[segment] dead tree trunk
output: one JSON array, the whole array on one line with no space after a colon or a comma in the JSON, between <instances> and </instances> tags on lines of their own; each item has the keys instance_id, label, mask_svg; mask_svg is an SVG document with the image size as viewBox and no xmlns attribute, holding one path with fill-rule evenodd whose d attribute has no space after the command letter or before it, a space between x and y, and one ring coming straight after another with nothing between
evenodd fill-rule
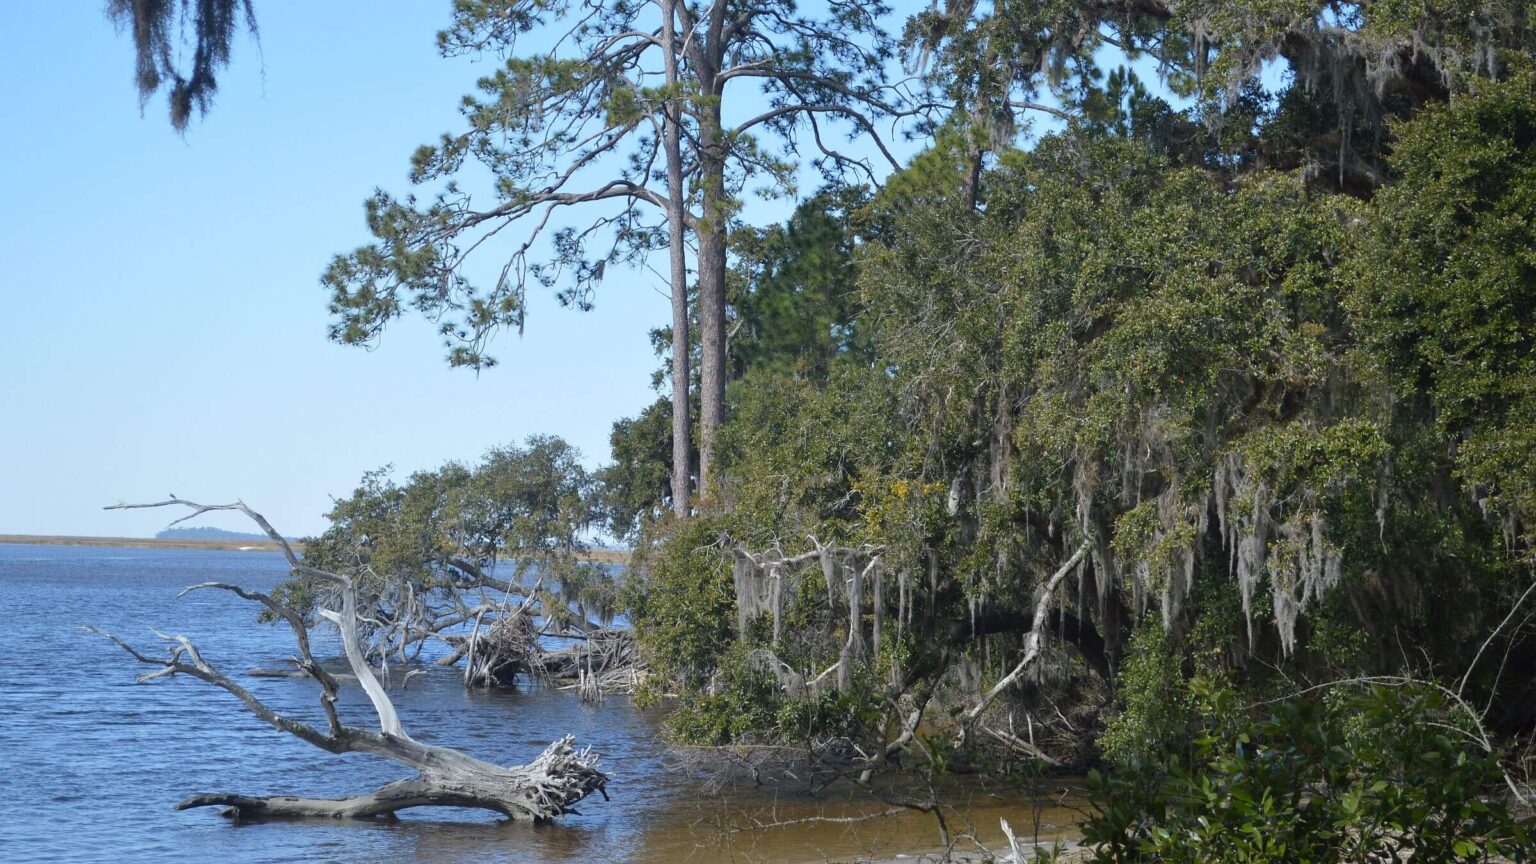
<instances>
[{"instance_id":1,"label":"dead tree trunk","mask_svg":"<svg viewBox=\"0 0 1536 864\"><path fill-rule=\"evenodd\" d=\"M359 642L355 587L350 577L307 567L265 519L239 502L228 505L201 505L173 497L164 502L111 508L186 506L195 511L180 522L212 510L237 510L249 516L280 546L294 572L336 584L343 602L340 612L325 610L319 614L338 625L348 663L373 705L380 729L376 732L343 725L334 704L339 683L311 655L308 630L302 617L265 594L222 583L205 583L186 589L218 588L261 603L288 623L295 635L301 670L319 683L328 727L324 730L278 713L204 660L194 643L184 637L158 634L169 645L166 658L149 657L114 635L86 628L113 641L141 663L160 667L138 678L142 682L178 674L188 675L223 689L238 698L253 714L276 728L331 753L368 753L397 761L417 771L416 777L396 781L368 794L339 799L280 796L255 797L230 793L198 794L175 805L178 810L207 806L226 806L225 815L242 819L317 817L365 818L387 816L407 807L450 806L492 810L513 819L545 821L573 811L573 806L595 790L605 796L606 775L597 769L597 757L587 749L576 750L569 735L553 742L539 757L526 765L505 767L479 760L453 749L417 742L405 732L390 699L367 663Z\"/></svg>"}]
</instances>

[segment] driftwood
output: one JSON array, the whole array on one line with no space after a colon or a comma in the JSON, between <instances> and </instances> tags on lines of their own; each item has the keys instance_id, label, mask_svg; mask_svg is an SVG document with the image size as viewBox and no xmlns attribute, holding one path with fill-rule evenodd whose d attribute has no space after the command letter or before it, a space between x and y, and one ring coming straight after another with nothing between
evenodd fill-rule
<instances>
[{"instance_id":1,"label":"driftwood","mask_svg":"<svg viewBox=\"0 0 1536 864\"><path fill-rule=\"evenodd\" d=\"M543 634L534 624L529 610L538 588L537 584L518 607L508 615L496 617L482 630L483 615L477 615L474 627L467 641L464 656L463 680L466 686L511 686L519 675L541 680L544 676L540 639Z\"/></svg>"},{"instance_id":2,"label":"driftwood","mask_svg":"<svg viewBox=\"0 0 1536 864\"><path fill-rule=\"evenodd\" d=\"M183 673L232 693L255 715L275 728L331 753L367 753L394 760L416 770L417 776L394 782L368 794L338 799L281 796L255 797L230 793L198 794L175 805L178 810L207 806L226 806L225 815L242 819L317 817L379 818L409 807L450 806L492 810L513 819L546 821L574 811L573 806L595 790L606 797L607 776L597 769L597 757L588 749L575 749L570 735L553 742L540 756L526 765L506 767L479 760L452 749L418 742L407 734L389 697L368 664L359 639L356 589L350 577L305 566L287 543L263 517L241 504L207 506L173 497L163 502L112 508L183 506L194 509L190 518L212 510L236 510L249 516L280 546L294 573L328 581L338 589L342 609L319 613L339 627L347 663L375 709L379 730L372 731L344 725L336 709L337 677L326 671L311 653L308 630L302 616L267 595L225 583L205 583L188 588L226 590L265 606L289 625L296 639L298 669L319 683L327 724L324 730L276 712L208 662L188 638L156 633L167 645L166 657L149 657L116 636L85 628L114 642L142 664L160 667L138 678L142 682Z\"/></svg>"},{"instance_id":3,"label":"driftwood","mask_svg":"<svg viewBox=\"0 0 1536 864\"><path fill-rule=\"evenodd\" d=\"M579 642L566 651L551 654L545 660L551 667L551 677L557 680L562 677L569 678L569 672L555 669L555 663L563 663L568 657L570 665L566 668L575 670L575 681L570 686L576 687L584 701L601 702L605 694L610 692L635 693L645 676L645 664L633 632L609 629L592 633L584 642Z\"/></svg>"},{"instance_id":4,"label":"driftwood","mask_svg":"<svg viewBox=\"0 0 1536 864\"><path fill-rule=\"evenodd\" d=\"M547 617L538 626L527 602L511 614L503 614L483 630L478 623L468 637L448 637L459 643L453 652L438 663L448 665L464 660L463 678L467 686L512 686L519 676L565 689L576 688L585 701L601 702L606 692L634 693L641 679L645 667L632 632L595 626L552 628L552 619ZM545 645L547 639L564 640L570 644L553 651Z\"/></svg>"}]
</instances>

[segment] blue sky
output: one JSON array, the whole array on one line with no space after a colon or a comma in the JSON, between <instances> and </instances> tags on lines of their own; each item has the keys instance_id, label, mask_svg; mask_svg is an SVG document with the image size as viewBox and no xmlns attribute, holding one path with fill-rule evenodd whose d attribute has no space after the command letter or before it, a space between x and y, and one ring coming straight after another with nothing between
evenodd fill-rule
<instances>
[{"instance_id":1,"label":"blue sky","mask_svg":"<svg viewBox=\"0 0 1536 864\"><path fill-rule=\"evenodd\" d=\"M290 535L322 531L331 497L347 494L366 470L392 463L400 473L465 459L536 433L556 433L580 448L592 468L607 460L609 427L652 401L649 330L670 320L665 282L655 269L610 273L591 313L562 309L549 293L532 290L526 335L503 334L492 349L502 364L481 374L447 368L432 325L409 316L394 323L375 351L328 343L326 295L317 278L332 256L368 241L361 204L377 186L404 193L410 151L459 126L458 101L496 61L440 58L434 34L449 22L449 0L258 2L261 45L241 37L212 112L181 138L170 129L162 99L140 111L132 81L132 43L106 20L100 0L68 3L0 3L0 73L6 110L0 113L0 310L0 532L149 536L173 518L163 511L102 512L102 505L177 495L213 503L242 498ZM744 215L758 224L784 217L792 202L748 205ZM742 100L727 113L755 114L760 107ZM892 142L899 158L909 158L915 145ZM248 528L231 517L201 523ZM813 193L816 182L807 170L800 192ZM1056 124L1036 116L1037 133Z\"/></svg>"},{"instance_id":2,"label":"blue sky","mask_svg":"<svg viewBox=\"0 0 1536 864\"><path fill-rule=\"evenodd\" d=\"M261 44L240 40L214 110L182 139L169 129L162 101L151 102L142 117L133 88L131 42L115 33L97 0L0 4L0 73L6 110L0 114L0 262L0 533L153 534L170 520L165 512L104 513L102 505L176 494L216 502L242 497L290 534L320 531L331 496L347 493L365 470L391 462L404 471L477 456L488 448L540 432L557 433L581 448L591 465L606 459L610 424L651 401L649 328L670 319L663 284L650 272L623 272L608 279L594 312L566 311L544 292L535 294L525 337L504 336L494 348L503 365L479 375L447 368L430 325L403 318L372 353L327 342L326 296L316 279L331 256L368 240L361 203L377 185L403 192L409 152L455 126L457 100L491 64L441 59L433 44L450 11L445 2L259 3ZM245 527L228 518L205 523Z\"/></svg>"}]
</instances>

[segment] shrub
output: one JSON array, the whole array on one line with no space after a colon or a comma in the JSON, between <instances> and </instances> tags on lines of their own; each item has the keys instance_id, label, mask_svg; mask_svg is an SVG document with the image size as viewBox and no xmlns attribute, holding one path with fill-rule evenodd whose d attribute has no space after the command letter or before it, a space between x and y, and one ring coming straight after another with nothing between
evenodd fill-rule
<instances>
[{"instance_id":1,"label":"shrub","mask_svg":"<svg viewBox=\"0 0 1536 864\"><path fill-rule=\"evenodd\" d=\"M1107 776L1089 775L1095 814L1084 827L1085 841L1095 848L1098 862L1281 862L1448 861L1530 860L1527 825L1515 818L1501 795L1499 759L1476 745L1441 691L1427 684L1338 690L1322 702L1295 698L1276 703L1266 717L1250 718L1229 690L1212 696L1186 758L1178 745Z\"/></svg>"}]
</instances>

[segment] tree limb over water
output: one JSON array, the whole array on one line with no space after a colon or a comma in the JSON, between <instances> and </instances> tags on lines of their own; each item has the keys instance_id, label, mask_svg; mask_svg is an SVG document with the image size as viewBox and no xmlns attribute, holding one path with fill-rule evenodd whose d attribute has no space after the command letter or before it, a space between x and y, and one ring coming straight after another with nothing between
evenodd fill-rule
<instances>
[{"instance_id":1,"label":"tree limb over water","mask_svg":"<svg viewBox=\"0 0 1536 864\"><path fill-rule=\"evenodd\" d=\"M139 662L159 668L139 677L140 683L183 673L230 692L262 721L330 753L369 753L407 765L418 772L415 777L397 781L368 794L339 799L282 796L254 797L230 793L199 794L180 802L176 809L223 805L227 816L243 819L322 817L363 818L386 816L413 806L452 806L492 810L515 820L547 821L574 811L574 805L595 791L605 795L607 776L597 768L597 757L588 748L575 749L570 735L553 742L538 758L525 765L506 767L478 760L454 749L417 742L405 731L395 707L368 664L359 639L356 589L351 577L305 566L284 538L261 516L240 502L228 505L202 505L173 496L164 502L106 508L184 506L194 509L193 516L212 510L238 510L253 519L280 547L294 572L333 584L341 601L341 611L322 610L320 614L338 626L349 666L369 698L378 720L378 732L344 725L335 706L338 681L316 661L311 651L305 618L267 595L224 583L207 582L187 589L217 588L260 603L289 624L296 638L298 667L319 683L328 727L323 730L279 713L209 663L187 637L158 634L168 649L163 659L146 655L118 637L87 626L86 630L111 640Z\"/></svg>"}]
</instances>

